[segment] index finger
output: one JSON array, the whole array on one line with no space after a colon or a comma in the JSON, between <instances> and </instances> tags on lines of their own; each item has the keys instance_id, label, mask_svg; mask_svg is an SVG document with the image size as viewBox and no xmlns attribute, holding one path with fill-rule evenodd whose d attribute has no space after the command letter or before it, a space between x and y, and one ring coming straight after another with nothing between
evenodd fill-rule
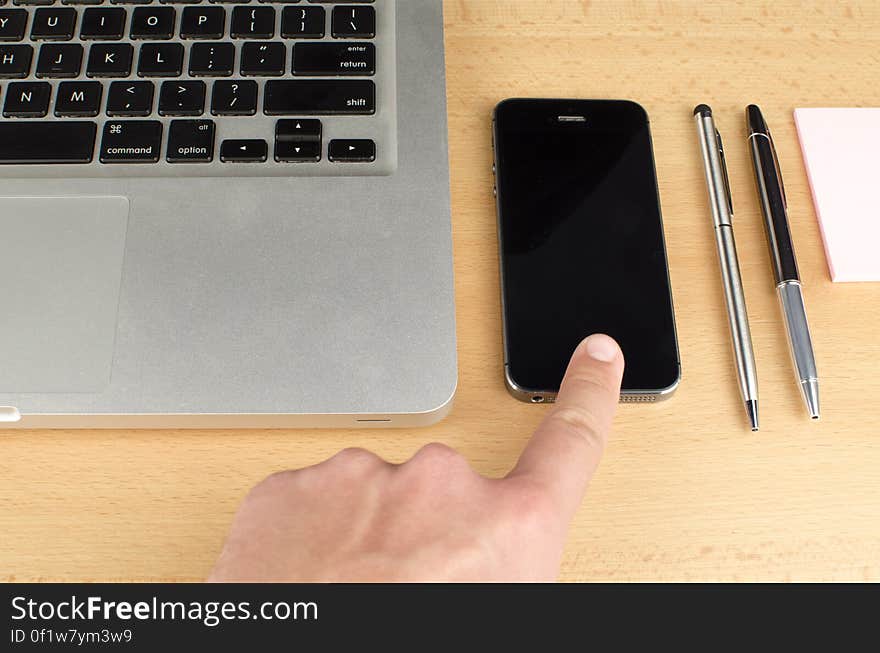
<instances>
[{"instance_id":1,"label":"index finger","mask_svg":"<svg viewBox=\"0 0 880 653\"><path fill-rule=\"evenodd\" d=\"M623 355L617 343L608 336L597 334L587 338L576 349L569 364L555 404L534 434L508 478L527 477L549 490L563 517L570 520L579 505L602 456L619 399L624 365Z\"/></svg>"}]
</instances>

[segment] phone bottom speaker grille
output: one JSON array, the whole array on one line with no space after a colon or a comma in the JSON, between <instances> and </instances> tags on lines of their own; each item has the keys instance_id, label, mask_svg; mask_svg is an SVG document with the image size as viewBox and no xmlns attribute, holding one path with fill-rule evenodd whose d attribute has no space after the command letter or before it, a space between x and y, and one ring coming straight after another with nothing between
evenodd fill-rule
<instances>
[{"instance_id":1,"label":"phone bottom speaker grille","mask_svg":"<svg viewBox=\"0 0 880 653\"><path fill-rule=\"evenodd\" d=\"M621 395L620 400L621 403L653 403L657 401L657 395Z\"/></svg>"}]
</instances>

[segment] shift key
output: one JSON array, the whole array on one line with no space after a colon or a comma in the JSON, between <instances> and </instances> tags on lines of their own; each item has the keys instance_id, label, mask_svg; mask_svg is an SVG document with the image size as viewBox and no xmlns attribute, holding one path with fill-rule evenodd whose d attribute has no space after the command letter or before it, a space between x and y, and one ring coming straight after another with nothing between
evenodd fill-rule
<instances>
[{"instance_id":1,"label":"shift key","mask_svg":"<svg viewBox=\"0 0 880 653\"><path fill-rule=\"evenodd\" d=\"M376 112L376 93L375 84L368 80L268 80L265 85L264 113L268 115L329 115L333 114L354 115L370 115Z\"/></svg>"},{"instance_id":2,"label":"shift key","mask_svg":"<svg viewBox=\"0 0 880 653\"><path fill-rule=\"evenodd\" d=\"M105 123L100 150L100 159L102 163L150 163L158 161L162 142L162 123L158 121L109 121Z\"/></svg>"}]
</instances>

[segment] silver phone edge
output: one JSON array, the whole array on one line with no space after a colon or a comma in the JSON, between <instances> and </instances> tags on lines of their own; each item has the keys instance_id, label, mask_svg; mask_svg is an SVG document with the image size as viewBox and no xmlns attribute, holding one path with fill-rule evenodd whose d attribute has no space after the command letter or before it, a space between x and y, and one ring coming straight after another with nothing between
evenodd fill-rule
<instances>
[{"instance_id":1,"label":"silver phone edge","mask_svg":"<svg viewBox=\"0 0 880 653\"><path fill-rule=\"evenodd\" d=\"M672 397L682 382L681 366L679 363L677 376L673 383L663 389L637 390L625 390L620 393L619 403L656 403L666 401ZM509 365L505 364L504 368L505 384L509 394L519 401L532 404L555 403L558 392L549 390L529 390L518 385L512 377L510 373Z\"/></svg>"}]
</instances>

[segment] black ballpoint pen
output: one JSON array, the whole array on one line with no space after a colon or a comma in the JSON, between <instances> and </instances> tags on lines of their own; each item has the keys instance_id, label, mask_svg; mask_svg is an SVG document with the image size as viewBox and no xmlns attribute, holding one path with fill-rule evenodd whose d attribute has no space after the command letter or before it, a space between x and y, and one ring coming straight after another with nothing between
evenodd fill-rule
<instances>
[{"instance_id":1,"label":"black ballpoint pen","mask_svg":"<svg viewBox=\"0 0 880 653\"><path fill-rule=\"evenodd\" d=\"M819 419L819 383L809 326L807 320L799 274L787 216L787 203L777 156L770 132L759 108L754 105L748 105L747 110L750 143L759 197L763 212L777 290L779 296L796 373L809 414L814 419Z\"/></svg>"}]
</instances>

